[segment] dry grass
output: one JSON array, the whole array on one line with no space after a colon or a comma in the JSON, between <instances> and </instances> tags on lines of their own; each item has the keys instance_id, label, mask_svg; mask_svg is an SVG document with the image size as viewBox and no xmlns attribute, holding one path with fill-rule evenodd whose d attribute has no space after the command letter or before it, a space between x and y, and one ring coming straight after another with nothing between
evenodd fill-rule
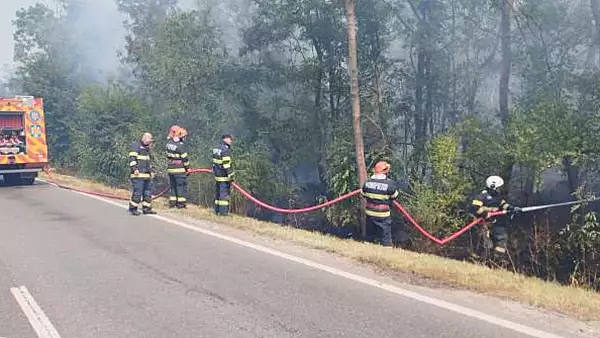
<instances>
[{"instance_id":1,"label":"dry grass","mask_svg":"<svg viewBox=\"0 0 600 338\"><path fill-rule=\"evenodd\" d=\"M543 281L539 279L516 274L503 270L493 270L486 267L427 254L421 254L400 249L392 250L370 244L341 239L308 231L286 227L245 217L233 216L225 218L215 216L211 210L191 205L187 210L181 211L183 215L199 219L212 221L265 236L284 240L311 248L323 250L362 262L370 263L378 267L403 272L408 272L482 293L503 297L548 309L572 315L584 320L600 320L600 293ZM127 197L130 193L126 190L110 188L100 184L68 176L53 174L54 178L59 182L70 186ZM160 198L155 205L157 209L166 208L166 200Z\"/></svg>"}]
</instances>

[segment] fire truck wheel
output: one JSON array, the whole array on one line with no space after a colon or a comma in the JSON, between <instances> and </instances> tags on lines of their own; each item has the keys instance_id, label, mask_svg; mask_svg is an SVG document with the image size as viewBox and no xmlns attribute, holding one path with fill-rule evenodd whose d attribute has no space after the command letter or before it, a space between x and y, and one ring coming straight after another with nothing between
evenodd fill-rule
<instances>
[{"instance_id":1,"label":"fire truck wheel","mask_svg":"<svg viewBox=\"0 0 600 338\"><path fill-rule=\"evenodd\" d=\"M21 184L24 185L33 185L34 181L35 181L35 177L22 177L20 180Z\"/></svg>"},{"instance_id":2,"label":"fire truck wheel","mask_svg":"<svg viewBox=\"0 0 600 338\"><path fill-rule=\"evenodd\" d=\"M3 176L5 184L9 186L11 186L18 185L20 182L20 175L18 174L4 174Z\"/></svg>"}]
</instances>

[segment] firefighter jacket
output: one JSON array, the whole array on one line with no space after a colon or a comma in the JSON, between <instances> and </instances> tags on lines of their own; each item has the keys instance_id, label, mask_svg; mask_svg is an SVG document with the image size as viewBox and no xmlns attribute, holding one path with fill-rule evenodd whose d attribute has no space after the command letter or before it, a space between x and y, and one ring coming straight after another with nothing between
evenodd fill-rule
<instances>
[{"instance_id":1,"label":"firefighter jacket","mask_svg":"<svg viewBox=\"0 0 600 338\"><path fill-rule=\"evenodd\" d=\"M218 147L214 148L212 152L212 167L216 182L229 182L232 180L234 173L232 168L232 164L230 147L231 146L224 142L221 142Z\"/></svg>"},{"instance_id":2,"label":"firefighter jacket","mask_svg":"<svg viewBox=\"0 0 600 338\"><path fill-rule=\"evenodd\" d=\"M189 159L187 150L187 146L181 141L176 142L173 139L169 139L166 145L167 165L167 170L168 174L185 174L189 168Z\"/></svg>"},{"instance_id":3,"label":"firefighter jacket","mask_svg":"<svg viewBox=\"0 0 600 338\"><path fill-rule=\"evenodd\" d=\"M472 211L475 215L485 217L487 212L490 212L502 210L512 210L513 206L511 205L498 194L496 193L491 193L487 190L482 190L479 194L475 196L472 202L471 207Z\"/></svg>"},{"instance_id":4,"label":"firefighter jacket","mask_svg":"<svg viewBox=\"0 0 600 338\"><path fill-rule=\"evenodd\" d=\"M361 194L366 200L366 208L365 212L367 216L383 218L390 217L391 213L390 209L393 200L397 199L399 195L397 184L394 180L388 179L386 175L380 174L375 174L364 184L361 190Z\"/></svg>"},{"instance_id":5,"label":"firefighter jacket","mask_svg":"<svg viewBox=\"0 0 600 338\"><path fill-rule=\"evenodd\" d=\"M136 141L138 142L133 143L130 149L129 156L129 164L131 171L131 178L151 179L150 151L149 146L145 146L141 141ZM136 170L140 173L137 175L133 174Z\"/></svg>"}]
</instances>

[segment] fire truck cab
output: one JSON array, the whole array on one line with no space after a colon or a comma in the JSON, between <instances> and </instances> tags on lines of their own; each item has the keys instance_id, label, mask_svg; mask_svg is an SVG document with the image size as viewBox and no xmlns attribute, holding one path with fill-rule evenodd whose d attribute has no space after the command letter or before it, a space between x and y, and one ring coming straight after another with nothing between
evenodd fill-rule
<instances>
[{"instance_id":1,"label":"fire truck cab","mask_svg":"<svg viewBox=\"0 0 600 338\"><path fill-rule=\"evenodd\" d=\"M17 96L10 98L0 98L0 173L3 177L5 184L12 185L29 185L33 184L38 174L48 162L48 152L44 119L43 100L32 96Z\"/></svg>"}]
</instances>

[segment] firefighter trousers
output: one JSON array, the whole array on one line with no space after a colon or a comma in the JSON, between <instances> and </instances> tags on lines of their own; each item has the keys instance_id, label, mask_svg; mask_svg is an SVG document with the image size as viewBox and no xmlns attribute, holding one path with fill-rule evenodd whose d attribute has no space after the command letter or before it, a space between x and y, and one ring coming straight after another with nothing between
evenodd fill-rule
<instances>
[{"instance_id":1,"label":"firefighter trousers","mask_svg":"<svg viewBox=\"0 0 600 338\"><path fill-rule=\"evenodd\" d=\"M508 233L507 229L508 225L505 220L495 219L491 226L491 238L495 248L507 249Z\"/></svg>"},{"instance_id":2,"label":"firefighter trousers","mask_svg":"<svg viewBox=\"0 0 600 338\"><path fill-rule=\"evenodd\" d=\"M151 204L152 198L152 183L151 179L143 178L131 178L132 186L132 194L131 199L129 203L129 210L137 210L141 203L143 210L148 210L152 208Z\"/></svg>"},{"instance_id":3,"label":"firefighter trousers","mask_svg":"<svg viewBox=\"0 0 600 338\"><path fill-rule=\"evenodd\" d=\"M367 215L366 219L367 221L367 229L373 229L370 231L374 232L374 239L380 242L384 246L392 246L392 221L391 217L376 217Z\"/></svg>"},{"instance_id":4,"label":"firefighter trousers","mask_svg":"<svg viewBox=\"0 0 600 338\"><path fill-rule=\"evenodd\" d=\"M230 182L216 182L216 190L215 203L214 208L217 215L228 215L229 209L230 192L231 184Z\"/></svg>"},{"instance_id":5,"label":"firefighter trousers","mask_svg":"<svg viewBox=\"0 0 600 338\"><path fill-rule=\"evenodd\" d=\"M182 208L186 207L188 190L187 176L184 174L169 174L170 186L170 191L169 206L172 207L178 206L176 207Z\"/></svg>"}]
</instances>

